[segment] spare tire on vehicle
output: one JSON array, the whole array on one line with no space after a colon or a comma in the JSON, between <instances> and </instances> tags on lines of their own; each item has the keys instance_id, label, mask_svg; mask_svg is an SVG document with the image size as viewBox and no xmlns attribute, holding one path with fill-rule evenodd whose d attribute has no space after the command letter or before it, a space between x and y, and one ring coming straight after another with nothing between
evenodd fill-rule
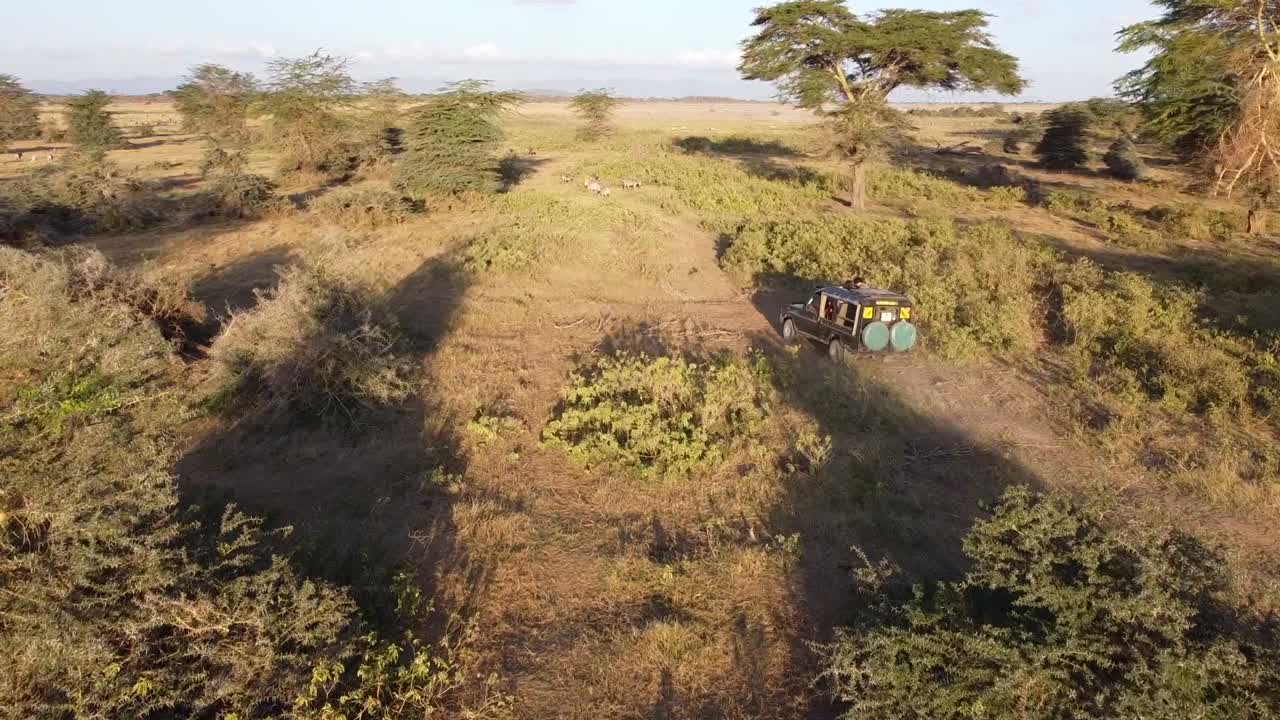
<instances>
[{"instance_id":1,"label":"spare tire on vehicle","mask_svg":"<svg viewBox=\"0 0 1280 720\"><path fill-rule=\"evenodd\" d=\"M873 352L879 352L884 350L889 346L891 338L891 334L887 325L879 321L869 323L865 326L861 333L862 342L865 348Z\"/></svg>"},{"instance_id":2,"label":"spare tire on vehicle","mask_svg":"<svg viewBox=\"0 0 1280 720\"><path fill-rule=\"evenodd\" d=\"M890 331L890 344L895 352L905 352L914 347L917 341L918 334L915 326L909 322L903 321L896 322Z\"/></svg>"}]
</instances>

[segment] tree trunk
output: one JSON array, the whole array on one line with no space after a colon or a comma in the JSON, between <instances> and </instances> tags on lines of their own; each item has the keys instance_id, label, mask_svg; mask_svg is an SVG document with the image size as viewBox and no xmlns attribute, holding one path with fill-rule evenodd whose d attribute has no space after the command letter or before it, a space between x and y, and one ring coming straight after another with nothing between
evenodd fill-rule
<instances>
[{"instance_id":1,"label":"tree trunk","mask_svg":"<svg viewBox=\"0 0 1280 720\"><path fill-rule=\"evenodd\" d=\"M1265 208L1259 207L1251 207L1248 212L1247 231L1250 236L1260 236L1266 232L1267 220L1267 216Z\"/></svg>"},{"instance_id":2,"label":"tree trunk","mask_svg":"<svg viewBox=\"0 0 1280 720\"><path fill-rule=\"evenodd\" d=\"M865 210L866 202L866 188L867 184L866 173L866 162L857 162L853 168L852 181L850 187L850 206L858 211Z\"/></svg>"}]
</instances>

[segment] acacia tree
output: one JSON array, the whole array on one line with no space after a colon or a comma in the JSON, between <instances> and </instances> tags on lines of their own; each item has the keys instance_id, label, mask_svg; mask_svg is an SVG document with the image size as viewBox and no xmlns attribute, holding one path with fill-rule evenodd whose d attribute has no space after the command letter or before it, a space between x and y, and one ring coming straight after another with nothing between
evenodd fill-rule
<instances>
[{"instance_id":1,"label":"acacia tree","mask_svg":"<svg viewBox=\"0 0 1280 720\"><path fill-rule=\"evenodd\" d=\"M1131 26L1121 32L1120 50L1155 50L1152 59L1142 68L1118 81L1119 90L1145 107L1148 130L1178 149L1187 159L1201 161L1215 192L1229 196L1240 192L1250 197L1249 232L1256 235L1265 231L1265 210L1280 189L1280 40L1280 3L1275 0L1156 0L1166 11L1160 19Z\"/></svg>"},{"instance_id":2,"label":"acacia tree","mask_svg":"<svg viewBox=\"0 0 1280 720\"><path fill-rule=\"evenodd\" d=\"M176 109L183 119L183 127L187 132L204 135L210 144L201 165L202 175L214 170L238 171L246 164L245 152L249 143L248 116L250 108L257 95L257 82L252 74L237 72L223 66L214 64L202 64L192 68L182 84L168 94L175 99Z\"/></svg>"},{"instance_id":3,"label":"acacia tree","mask_svg":"<svg viewBox=\"0 0 1280 720\"><path fill-rule=\"evenodd\" d=\"M832 150L852 166L851 203L861 209L865 204L865 166L898 116L887 104L888 95L900 87L931 88L955 91L991 91L1015 95L1027 85L1019 75L1017 59L999 50L987 32L987 14L977 10L934 12L896 9L860 17L851 12L842 0L793 0L757 10L753 25L760 31L744 42L740 72L744 78L777 83L780 97L823 117L833 134Z\"/></svg>"},{"instance_id":4,"label":"acacia tree","mask_svg":"<svg viewBox=\"0 0 1280 720\"><path fill-rule=\"evenodd\" d=\"M497 154L503 135L497 119L523 100L518 92L488 90L489 82L478 80L465 80L446 86L444 91L413 110L410 117L405 156L399 163L396 183L403 191L419 196L436 193L453 194L471 191L491 192L499 186L499 163Z\"/></svg>"},{"instance_id":5,"label":"acacia tree","mask_svg":"<svg viewBox=\"0 0 1280 720\"><path fill-rule=\"evenodd\" d=\"M357 154L361 163L365 165L377 165L387 163L403 149L403 106L407 96L398 86L396 78L386 78L363 84L360 89L361 109L358 119L359 129L357 140Z\"/></svg>"},{"instance_id":6,"label":"acacia tree","mask_svg":"<svg viewBox=\"0 0 1280 720\"><path fill-rule=\"evenodd\" d=\"M28 139L38 136L40 132L38 109L38 100L15 76L0 73L0 150L4 149L11 141Z\"/></svg>"},{"instance_id":7,"label":"acacia tree","mask_svg":"<svg viewBox=\"0 0 1280 720\"><path fill-rule=\"evenodd\" d=\"M272 135L283 150L282 169L289 171L305 170L340 174L348 169L350 154L346 142L347 120L342 113L351 107L351 100L357 91L357 85L349 73L347 59L326 54L319 50L310 55L299 58L277 58L268 63L268 82L260 106L261 111L269 116Z\"/></svg>"},{"instance_id":8,"label":"acacia tree","mask_svg":"<svg viewBox=\"0 0 1280 720\"><path fill-rule=\"evenodd\" d=\"M183 120L183 127L187 132L204 135L214 141L242 143L247 136L247 122L249 109L257 94L257 82L252 74L238 72L217 64L202 64L191 68L183 83L167 94L174 98L176 108Z\"/></svg>"},{"instance_id":9,"label":"acacia tree","mask_svg":"<svg viewBox=\"0 0 1280 720\"><path fill-rule=\"evenodd\" d=\"M612 119L617 108L621 103L612 90L606 87L594 90L583 90L571 100L570 107L584 123L577 133L581 139L591 141L604 137L612 132Z\"/></svg>"},{"instance_id":10,"label":"acacia tree","mask_svg":"<svg viewBox=\"0 0 1280 720\"><path fill-rule=\"evenodd\" d=\"M101 90L90 90L69 101L67 114L69 135L71 142L77 150L92 156L100 155L108 150L119 148L125 145L119 129L113 124L112 114L105 109L111 101L111 97Z\"/></svg>"}]
</instances>

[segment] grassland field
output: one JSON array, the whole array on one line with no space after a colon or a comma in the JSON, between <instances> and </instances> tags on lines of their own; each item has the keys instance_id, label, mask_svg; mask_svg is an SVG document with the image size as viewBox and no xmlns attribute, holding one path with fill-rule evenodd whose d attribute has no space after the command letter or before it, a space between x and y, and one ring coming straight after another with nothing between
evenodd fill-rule
<instances>
[{"instance_id":1,"label":"grassland field","mask_svg":"<svg viewBox=\"0 0 1280 720\"><path fill-rule=\"evenodd\" d=\"M1265 614L1280 596L1280 240L1245 237L1240 206L1194 193L1193 173L1153 147L1142 146L1152 175L1138 184L1112 180L1098 162L1108 138L1098 137L1088 170L1056 174L989 144L1014 128L1009 118L910 116L909 140L872 171L870 208L859 214L841 202L836 170L816 151L811 115L765 103L627 103L618 111L615 134L596 143L579 142L567 103L527 103L504 121L511 177L503 194L443 202L399 222L359 228L311 210L338 187L306 177L283 180L289 207L256 220L165 218L143 230L60 240L95 247L120 266L187 288L211 318L195 352L174 365L177 391L195 393L209 381L222 327L250 313L287 268L320 255L374 296L410 341L417 380L408 399L373 414L357 428L249 423L203 406L171 421L182 452L176 468L184 498L222 497L285 526L329 579L358 587L373 563L413 568L435 607L472 627L459 655L472 697L499 685L521 718L820 718L831 710L816 686L817 650L850 615L852 548L896 562L915 578L951 578L964 571L958 540L1007 485L1063 490L1104 503L1115 516L1184 529L1224 546L1244 603ZM705 454L674 459L684 471L654 472L549 440L548 426L565 419L573 380L604 357L673 357L709 367L735 358L761 385L722 391L732 398L759 397ZM913 295L920 310L924 344L916 354L833 364L813 348L784 346L774 325L780 304L801 299L813 282L842 280L851 272ZM174 108L160 100L113 105L120 127L155 126L108 159L164 196L199 193L203 140L181 133ZM27 158L0 160L0 185L37 170L61 145L26 143ZM276 161L269 149L254 150L249 171L271 175ZM597 174L614 192L608 199L589 194L581 180ZM372 173L349 183L386 189L389 177ZM982 179L993 162L1007 168L999 184ZM635 177L643 187L623 192L620 180Z\"/></svg>"}]
</instances>

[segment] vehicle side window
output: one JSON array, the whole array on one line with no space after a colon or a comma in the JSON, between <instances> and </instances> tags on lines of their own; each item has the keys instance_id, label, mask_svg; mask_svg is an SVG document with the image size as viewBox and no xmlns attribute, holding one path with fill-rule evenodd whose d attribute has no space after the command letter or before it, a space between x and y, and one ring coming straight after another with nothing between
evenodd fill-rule
<instances>
[{"instance_id":1,"label":"vehicle side window","mask_svg":"<svg viewBox=\"0 0 1280 720\"><path fill-rule=\"evenodd\" d=\"M820 305L820 301L823 294L819 292L812 295L805 308L816 313Z\"/></svg>"},{"instance_id":2,"label":"vehicle side window","mask_svg":"<svg viewBox=\"0 0 1280 720\"><path fill-rule=\"evenodd\" d=\"M840 302L834 298L828 297L826 303L824 314L824 319L830 322L834 322L837 316Z\"/></svg>"}]
</instances>

